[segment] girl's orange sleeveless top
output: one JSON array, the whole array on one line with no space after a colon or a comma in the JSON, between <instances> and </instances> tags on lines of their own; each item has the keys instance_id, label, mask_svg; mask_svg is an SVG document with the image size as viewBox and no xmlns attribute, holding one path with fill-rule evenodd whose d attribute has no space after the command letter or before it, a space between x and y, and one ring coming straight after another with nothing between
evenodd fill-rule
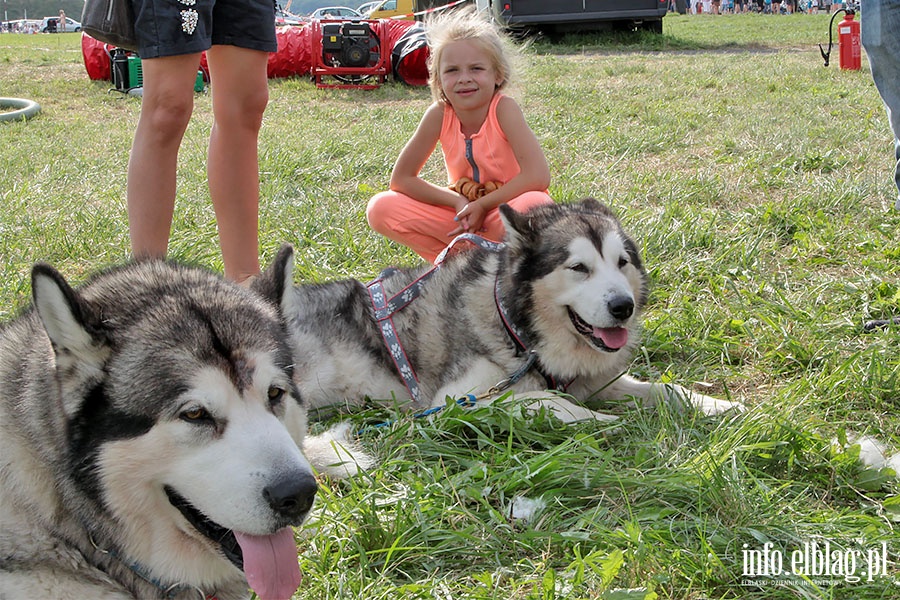
<instances>
[{"instance_id":1,"label":"girl's orange sleeveless top","mask_svg":"<svg viewBox=\"0 0 900 600\"><path fill-rule=\"evenodd\" d=\"M462 134L460 123L451 105L445 104L440 141L448 176L448 184L455 183L459 178L466 176L483 183L490 181L505 183L519 173L519 166L514 152L497 119L497 105L504 94L496 93L492 99L487 117L480 130L468 139Z\"/></svg>"}]
</instances>

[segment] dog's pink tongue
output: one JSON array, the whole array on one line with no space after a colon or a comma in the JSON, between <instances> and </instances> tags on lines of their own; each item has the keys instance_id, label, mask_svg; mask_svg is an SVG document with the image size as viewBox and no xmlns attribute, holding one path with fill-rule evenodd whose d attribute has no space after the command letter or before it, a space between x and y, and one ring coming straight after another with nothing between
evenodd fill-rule
<instances>
[{"instance_id":1,"label":"dog's pink tongue","mask_svg":"<svg viewBox=\"0 0 900 600\"><path fill-rule=\"evenodd\" d=\"M288 600L299 587L301 580L301 575L297 558L297 549L293 531L290 527L286 527L270 536L258 536L234 532L236 538L242 550L244 570L249 586L254 590L261 600Z\"/></svg>"},{"instance_id":2,"label":"dog's pink tongue","mask_svg":"<svg viewBox=\"0 0 900 600\"><path fill-rule=\"evenodd\" d=\"M593 333L594 337L599 337L608 348L614 349L618 349L626 345L628 338L628 329L620 327L604 328L596 328L595 326Z\"/></svg>"}]
</instances>

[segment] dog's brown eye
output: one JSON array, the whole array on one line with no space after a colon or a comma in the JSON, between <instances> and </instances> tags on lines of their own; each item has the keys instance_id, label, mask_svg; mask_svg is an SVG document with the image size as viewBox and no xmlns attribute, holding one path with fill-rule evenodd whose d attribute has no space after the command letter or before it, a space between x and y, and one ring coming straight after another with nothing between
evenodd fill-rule
<instances>
[{"instance_id":1,"label":"dog's brown eye","mask_svg":"<svg viewBox=\"0 0 900 600\"><path fill-rule=\"evenodd\" d=\"M184 421L192 422L211 421L212 419L211 415L203 408L198 407L183 411L180 416Z\"/></svg>"},{"instance_id":2,"label":"dog's brown eye","mask_svg":"<svg viewBox=\"0 0 900 600\"><path fill-rule=\"evenodd\" d=\"M582 263L575 263L567 267L571 270L580 273L588 273L588 267Z\"/></svg>"},{"instance_id":3,"label":"dog's brown eye","mask_svg":"<svg viewBox=\"0 0 900 600\"><path fill-rule=\"evenodd\" d=\"M271 406L275 406L280 405L282 401L285 394L285 390L275 386L271 386L268 390L268 399Z\"/></svg>"},{"instance_id":4,"label":"dog's brown eye","mask_svg":"<svg viewBox=\"0 0 900 600\"><path fill-rule=\"evenodd\" d=\"M625 257L620 257L618 264L618 268L622 269L623 268L628 264L629 264L629 260Z\"/></svg>"}]
</instances>

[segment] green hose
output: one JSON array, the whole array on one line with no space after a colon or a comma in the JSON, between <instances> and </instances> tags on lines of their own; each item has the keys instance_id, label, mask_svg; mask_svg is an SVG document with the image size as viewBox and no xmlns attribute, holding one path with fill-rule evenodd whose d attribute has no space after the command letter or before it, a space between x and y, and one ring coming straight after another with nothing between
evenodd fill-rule
<instances>
[{"instance_id":1,"label":"green hose","mask_svg":"<svg viewBox=\"0 0 900 600\"><path fill-rule=\"evenodd\" d=\"M6 111L0 112L0 121L25 120L34 116L41 111L41 106L32 100L16 98L4 98L0 97L0 109L12 108L18 110Z\"/></svg>"}]
</instances>

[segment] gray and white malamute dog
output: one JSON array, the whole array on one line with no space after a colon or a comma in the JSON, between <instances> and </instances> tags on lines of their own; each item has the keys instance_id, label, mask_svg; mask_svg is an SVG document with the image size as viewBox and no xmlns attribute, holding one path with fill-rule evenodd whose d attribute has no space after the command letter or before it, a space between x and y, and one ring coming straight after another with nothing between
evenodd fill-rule
<instances>
[{"instance_id":1,"label":"gray and white malamute dog","mask_svg":"<svg viewBox=\"0 0 900 600\"><path fill-rule=\"evenodd\" d=\"M0 595L3 599L166 598L247 598L249 583L261 598L288 598L298 586L300 575L292 526L300 525L312 507L318 485L308 460L328 464L338 461L329 439L305 438L307 414L293 380L293 358L279 309L287 286L284 271L274 267L258 282L267 299L202 270L158 262L146 262L109 270L74 290L53 267L38 264L32 271L33 307L0 329Z\"/></svg>"},{"instance_id":2,"label":"gray and white malamute dog","mask_svg":"<svg viewBox=\"0 0 900 600\"><path fill-rule=\"evenodd\" d=\"M705 414L716 414L741 405L694 393L678 386L640 382L625 374L639 341L639 316L647 295L645 273L637 247L608 208L593 199L574 204L541 206L524 215L503 206L499 207L508 233L503 247L450 253L437 269L392 270L368 286L354 280L297 287L285 310L294 345L301 395L317 410L333 405L359 406L366 398L406 402L413 411L444 405L448 397L479 396L509 389L536 399L566 421L614 418L585 408L580 403L603 399L624 400L630 397L650 403L667 396L687 400ZM542 392L550 389L565 391L565 396Z\"/></svg>"}]
</instances>

